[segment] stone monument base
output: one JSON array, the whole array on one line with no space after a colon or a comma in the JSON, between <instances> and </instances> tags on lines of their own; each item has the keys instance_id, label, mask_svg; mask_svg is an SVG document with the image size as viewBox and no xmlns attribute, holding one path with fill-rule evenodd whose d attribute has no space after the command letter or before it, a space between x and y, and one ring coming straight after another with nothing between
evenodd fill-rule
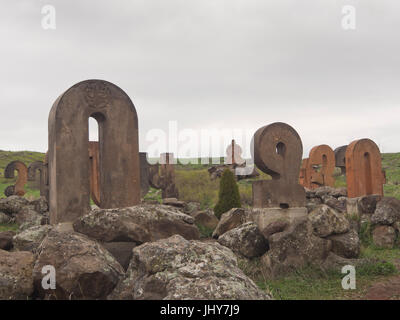
<instances>
[{"instance_id":1,"label":"stone monument base","mask_svg":"<svg viewBox=\"0 0 400 320\"><path fill-rule=\"evenodd\" d=\"M273 233L282 231L295 220L303 219L307 219L308 212L306 207L295 207L286 209L278 208L253 208L249 217L249 220L254 221L257 225L264 237L268 238Z\"/></svg>"}]
</instances>

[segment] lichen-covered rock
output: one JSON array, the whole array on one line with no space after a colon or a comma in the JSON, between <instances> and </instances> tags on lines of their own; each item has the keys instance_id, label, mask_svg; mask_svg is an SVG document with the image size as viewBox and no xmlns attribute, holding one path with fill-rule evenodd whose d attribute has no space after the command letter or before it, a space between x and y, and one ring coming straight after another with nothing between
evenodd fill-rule
<instances>
[{"instance_id":1,"label":"lichen-covered rock","mask_svg":"<svg viewBox=\"0 0 400 320\"><path fill-rule=\"evenodd\" d=\"M212 300L219 299L230 299L239 300L271 299L271 296L260 290L238 267L236 257L231 250L217 243L207 243L193 240L189 241L178 235L166 239L141 245L133 249L133 256L125 278L121 281L108 299L155 299L176 300L191 299L195 300L208 299Z\"/></svg>"},{"instance_id":2,"label":"lichen-covered rock","mask_svg":"<svg viewBox=\"0 0 400 320\"><path fill-rule=\"evenodd\" d=\"M350 230L349 232L342 234L330 236L326 238L332 241L332 251L339 256L346 258L358 258L360 251L360 240L358 234L355 230Z\"/></svg>"},{"instance_id":3,"label":"lichen-covered rock","mask_svg":"<svg viewBox=\"0 0 400 320\"><path fill-rule=\"evenodd\" d=\"M15 234L15 232L11 231L2 231L4 232L0 232L0 249L9 251L8 250L12 249L13 245L13 237Z\"/></svg>"},{"instance_id":4,"label":"lichen-covered rock","mask_svg":"<svg viewBox=\"0 0 400 320\"><path fill-rule=\"evenodd\" d=\"M325 195L327 196L323 196L323 203L327 205L337 211L341 213L342 213L346 212L347 206L347 204L345 200L339 200L336 198L330 195Z\"/></svg>"},{"instance_id":5,"label":"lichen-covered rock","mask_svg":"<svg viewBox=\"0 0 400 320\"><path fill-rule=\"evenodd\" d=\"M380 195L368 195L359 198L358 203L359 209L361 214L372 214L375 212L376 208L378 202L382 200L382 196Z\"/></svg>"},{"instance_id":6,"label":"lichen-covered rock","mask_svg":"<svg viewBox=\"0 0 400 320\"><path fill-rule=\"evenodd\" d=\"M257 226L254 222L248 222L240 226L230 230L218 238L218 241L220 244L229 248L235 252L245 257L250 258L257 257L263 255L268 249L268 242L261 233Z\"/></svg>"},{"instance_id":7,"label":"lichen-covered rock","mask_svg":"<svg viewBox=\"0 0 400 320\"><path fill-rule=\"evenodd\" d=\"M102 243L103 247L107 249L121 265L126 271L128 267L132 256L132 254L133 248L137 245L133 242L104 242L106 243Z\"/></svg>"},{"instance_id":8,"label":"lichen-covered rock","mask_svg":"<svg viewBox=\"0 0 400 320\"><path fill-rule=\"evenodd\" d=\"M37 249L40 245L42 241L48 233L52 228L50 225L39 225L28 228L14 236L13 241L15 249L22 251L30 251L35 253Z\"/></svg>"},{"instance_id":9,"label":"lichen-covered rock","mask_svg":"<svg viewBox=\"0 0 400 320\"><path fill-rule=\"evenodd\" d=\"M7 224L12 223L12 217L2 212L0 212L0 224Z\"/></svg>"},{"instance_id":10,"label":"lichen-covered rock","mask_svg":"<svg viewBox=\"0 0 400 320\"><path fill-rule=\"evenodd\" d=\"M48 205L48 203L45 197L41 196L43 197L41 197L30 202L30 205L32 205L35 211L41 214L43 214L49 210Z\"/></svg>"},{"instance_id":11,"label":"lichen-covered rock","mask_svg":"<svg viewBox=\"0 0 400 320\"><path fill-rule=\"evenodd\" d=\"M209 229L214 230L218 224L219 222L218 218L215 215L212 210L208 209L209 210L200 211L193 214L192 215L195 220L195 223L206 227Z\"/></svg>"},{"instance_id":12,"label":"lichen-covered rock","mask_svg":"<svg viewBox=\"0 0 400 320\"><path fill-rule=\"evenodd\" d=\"M312 197L314 198L307 199L306 207L309 214L311 212L321 204L322 204L322 200L321 199L317 197Z\"/></svg>"},{"instance_id":13,"label":"lichen-covered rock","mask_svg":"<svg viewBox=\"0 0 400 320\"><path fill-rule=\"evenodd\" d=\"M33 293L33 280L32 273L34 262L34 257L32 253L28 252L11 252L0 250L0 300L26 300L30 298Z\"/></svg>"},{"instance_id":14,"label":"lichen-covered rock","mask_svg":"<svg viewBox=\"0 0 400 320\"><path fill-rule=\"evenodd\" d=\"M200 236L198 228L194 225L194 218L188 215L183 213L178 209L170 206L142 204L136 206L118 209L97 209L76 220L73 225L75 231L85 234L91 238L95 239L102 242L134 242L138 244L170 237L171 235L178 234L187 239L199 239Z\"/></svg>"},{"instance_id":15,"label":"lichen-covered rock","mask_svg":"<svg viewBox=\"0 0 400 320\"><path fill-rule=\"evenodd\" d=\"M237 227L246 222L247 222L247 217L246 210L242 208L234 208L223 214L222 215L217 226L214 231L212 235L213 238L217 238L222 235L226 232L232 229Z\"/></svg>"},{"instance_id":16,"label":"lichen-covered rock","mask_svg":"<svg viewBox=\"0 0 400 320\"><path fill-rule=\"evenodd\" d=\"M0 211L1 211L8 214L15 214L19 212L23 207L29 204L29 202L26 198L15 195L13 195L6 198L4 198L0 199Z\"/></svg>"},{"instance_id":17,"label":"lichen-covered rock","mask_svg":"<svg viewBox=\"0 0 400 320\"><path fill-rule=\"evenodd\" d=\"M81 234L67 231L60 231L61 229L54 228L48 234L41 244L38 249L38 257L33 270L35 288L41 298L50 299L104 299L115 287L124 274L124 270L109 252L98 243ZM56 289L43 290L41 283L43 277L42 268L47 265L55 266L56 274Z\"/></svg>"},{"instance_id":18,"label":"lichen-covered rock","mask_svg":"<svg viewBox=\"0 0 400 320\"><path fill-rule=\"evenodd\" d=\"M340 234L349 231L349 222L343 214L338 213L332 208L326 205L320 205L313 211L308 215L308 217L312 225L313 230L314 234L320 237L326 237L333 234Z\"/></svg>"},{"instance_id":19,"label":"lichen-covered rock","mask_svg":"<svg viewBox=\"0 0 400 320\"><path fill-rule=\"evenodd\" d=\"M183 201L181 201L176 198L164 198L162 203L165 205L171 206L179 208L184 208L185 204L185 202Z\"/></svg>"},{"instance_id":20,"label":"lichen-covered rock","mask_svg":"<svg viewBox=\"0 0 400 320\"><path fill-rule=\"evenodd\" d=\"M34 210L29 206L24 206L16 215L16 216L15 220L18 225L20 230L24 230L32 227L41 225L42 220L43 216Z\"/></svg>"},{"instance_id":21,"label":"lichen-covered rock","mask_svg":"<svg viewBox=\"0 0 400 320\"><path fill-rule=\"evenodd\" d=\"M373 230L372 235L373 239L373 243L378 247L385 248L393 248L395 241L396 237L396 233L394 228L392 226L382 225L377 225Z\"/></svg>"},{"instance_id":22,"label":"lichen-covered rock","mask_svg":"<svg viewBox=\"0 0 400 320\"><path fill-rule=\"evenodd\" d=\"M195 213L200 210L201 204L197 202L186 202L184 206L183 211L185 213L191 215Z\"/></svg>"},{"instance_id":23,"label":"lichen-covered rock","mask_svg":"<svg viewBox=\"0 0 400 320\"><path fill-rule=\"evenodd\" d=\"M371 222L375 224L387 225L391 225L395 222L400 220L400 200L392 197L385 197L377 203L375 211L371 218Z\"/></svg>"},{"instance_id":24,"label":"lichen-covered rock","mask_svg":"<svg viewBox=\"0 0 400 320\"><path fill-rule=\"evenodd\" d=\"M261 261L270 277L274 277L286 274L303 267L312 264L318 265L324 261L328 255L331 249L331 241L315 236L313 232L311 224L306 217L292 219L289 227L284 232L276 233L269 237L269 251L261 257Z\"/></svg>"},{"instance_id":25,"label":"lichen-covered rock","mask_svg":"<svg viewBox=\"0 0 400 320\"><path fill-rule=\"evenodd\" d=\"M270 223L264 228L262 233L265 238L265 239L269 239L270 236L276 233L278 233L284 231L290 224L291 223L287 220L281 219L283 220L279 220L273 221Z\"/></svg>"}]
</instances>

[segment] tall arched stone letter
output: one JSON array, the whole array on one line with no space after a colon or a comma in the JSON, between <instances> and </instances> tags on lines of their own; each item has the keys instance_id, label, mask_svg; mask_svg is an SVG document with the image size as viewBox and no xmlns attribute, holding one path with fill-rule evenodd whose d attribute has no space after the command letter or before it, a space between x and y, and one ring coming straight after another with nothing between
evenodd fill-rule
<instances>
[{"instance_id":1,"label":"tall arched stone letter","mask_svg":"<svg viewBox=\"0 0 400 320\"><path fill-rule=\"evenodd\" d=\"M138 135L138 119L134 105L126 93L114 84L101 80L88 80L76 84L69 89L56 100L49 115L49 147L48 158L49 162L50 208L50 220L52 224L60 222L70 222L83 215L89 211L90 190L89 163L88 120L91 116L98 121L99 129L99 164L101 192L100 197L102 208L128 207L140 203L140 185Z\"/></svg>"},{"instance_id":2,"label":"tall arched stone letter","mask_svg":"<svg viewBox=\"0 0 400 320\"><path fill-rule=\"evenodd\" d=\"M385 182L385 178L382 170L381 159L381 154L377 145L371 139L360 139L362 140L357 140L348 145L346 152L346 176L348 197L351 198L358 197L366 195L375 194L383 195L383 185Z\"/></svg>"},{"instance_id":3,"label":"tall arched stone letter","mask_svg":"<svg viewBox=\"0 0 400 320\"><path fill-rule=\"evenodd\" d=\"M254 162L259 169L272 177L272 180L259 180L253 182L253 206L257 208L276 207L281 208L304 207L306 203L305 188L298 183L302 158L302 152L303 148L301 139L296 130L287 124L278 122L259 128L254 135L252 143L252 154Z\"/></svg>"}]
</instances>

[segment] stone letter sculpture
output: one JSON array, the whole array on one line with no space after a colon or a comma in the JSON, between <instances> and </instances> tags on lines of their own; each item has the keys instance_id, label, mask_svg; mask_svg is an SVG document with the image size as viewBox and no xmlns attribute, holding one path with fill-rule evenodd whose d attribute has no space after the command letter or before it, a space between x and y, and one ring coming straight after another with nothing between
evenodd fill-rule
<instances>
[{"instance_id":1,"label":"stone letter sculpture","mask_svg":"<svg viewBox=\"0 0 400 320\"><path fill-rule=\"evenodd\" d=\"M334 151L335 157L335 166L341 169L341 175L345 175L346 173L346 166L345 162L347 145L336 148Z\"/></svg>"},{"instance_id":2,"label":"stone letter sculpture","mask_svg":"<svg viewBox=\"0 0 400 320\"><path fill-rule=\"evenodd\" d=\"M335 156L333 150L327 145L319 145L311 149L309 155L307 172L308 188L313 189L323 186L329 186L333 187L335 182L333 175L334 170L335 166ZM316 169L317 166L320 169Z\"/></svg>"},{"instance_id":3,"label":"stone letter sculpture","mask_svg":"<svg viewBox=\"0 0 400 320\"><path fill-rule=\"evenodd\" d=\"M173 153L162 153L160 156L160 179L162 191L162 199L169 198L178 198L179 194L177 189L175 185L175 180L174 159Z\"/></svg>"},{"instance_id":4,"label":"stone letter sculpture","mask_svg":"<svg viewBox=\"0 0 400 320\"><path fill-rule=\"evenodd\" d=\"M308 158L306 158L302 160L301 169L300 167L299 184L301 185L308 188L309 186L309 182L307 178L308 178L307 172L308 164Z\"/></svg>"},{"instance_id":5,"label":"stone letter sculpture","mask_svg":"<svg viewBox=\"0 0 400 320\"><path fill-rule=\"evenodd\" d=\"M24 187L27 182L28 174L28 170L26 166L23 162L19 161L11 161L7 166L4 171L4 177L10 179L14 178L14 171L18 171L18 176L15 185L10 186L6 188L4 192L7 197L13 195L23 196L25 193Z\"/></svg>"},{"instance_id":6,"label":"stone letter sculpture","mask_svg":"<svg viewBox=\"0 0 400 320\"><path fill-rule=\"evenodd\" d=\"M90 195L88 121L89 117L93 117L98 121L99 129L99 140L100 204L102 208L126 207L138 204L140 200L140 183L138 137L138 121L135 107L126 93L114 84L101 80L88 80L76 84L69 89L56 100L49 114L49 156L50 220L51 224L62 222L71 222L89 211Z\"/></svg>"},{"instance_id":7,"label":"stone letter sculpture","mask_svg":"<svg viewBox=\"0 0 400 320\"><path fill-rule=\"evenodd\" d=\"M253 182L253 206L258 208L275 207L281 208L298 207L304 207L306 203L305 190L298 182L302 156L302 144L301 139L296 131L290 126L284 123L277 122L263 127L257 130L253 138L252 151L254 162L259 169L265 173L271 175L272 180L262 180Z\"/></svg>"},{"instance_id":8,"label":"stone letter sculpture","mask_svg":"<svg viewBox=\"0 0 400 320\"><path fill-rule=\"evenodd\" d=\"M147 153L145 152L141 152L139 153L140 157L140 168L141 190L141 196L144 197L148 192L150 188L150 186L154 188L158 189L162 188L159 185L159 164L150 164L147 159Z\"/></svg>"},{"instance_id":9,"label":"stone letter sculpture","mask_svg":"<svg viewBox=\"0 0 400 320\"><path fill-rule=\"evenodd\" d=\"M346 176L348 197L351 198L374 194L383 195L383 185L385 182L385 176L382 170L380 149L371 139L360 139L362 140L357 140L348 145L346 152Z\"/></svg>"}]
</instances>

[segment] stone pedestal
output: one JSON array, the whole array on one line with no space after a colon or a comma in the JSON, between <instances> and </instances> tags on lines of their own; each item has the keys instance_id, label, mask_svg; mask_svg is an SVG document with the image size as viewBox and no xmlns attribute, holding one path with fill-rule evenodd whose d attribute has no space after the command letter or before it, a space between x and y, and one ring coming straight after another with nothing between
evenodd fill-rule
<instances>
[{"instance_id":1,"label":"stone pedestal","mask_svg":"<svg viewBox=\"0 0 400 320\"><path fill-rule=\"evenodd\" d=\"M254 221L257 225L264 237L268 238L271 234L282 231L296 219L306 219L308 214L307 208L303 207L295 207L286 209L278 208L253 208L249 217L248 216L249 220Z\"/></svg>"}]
</instances>

